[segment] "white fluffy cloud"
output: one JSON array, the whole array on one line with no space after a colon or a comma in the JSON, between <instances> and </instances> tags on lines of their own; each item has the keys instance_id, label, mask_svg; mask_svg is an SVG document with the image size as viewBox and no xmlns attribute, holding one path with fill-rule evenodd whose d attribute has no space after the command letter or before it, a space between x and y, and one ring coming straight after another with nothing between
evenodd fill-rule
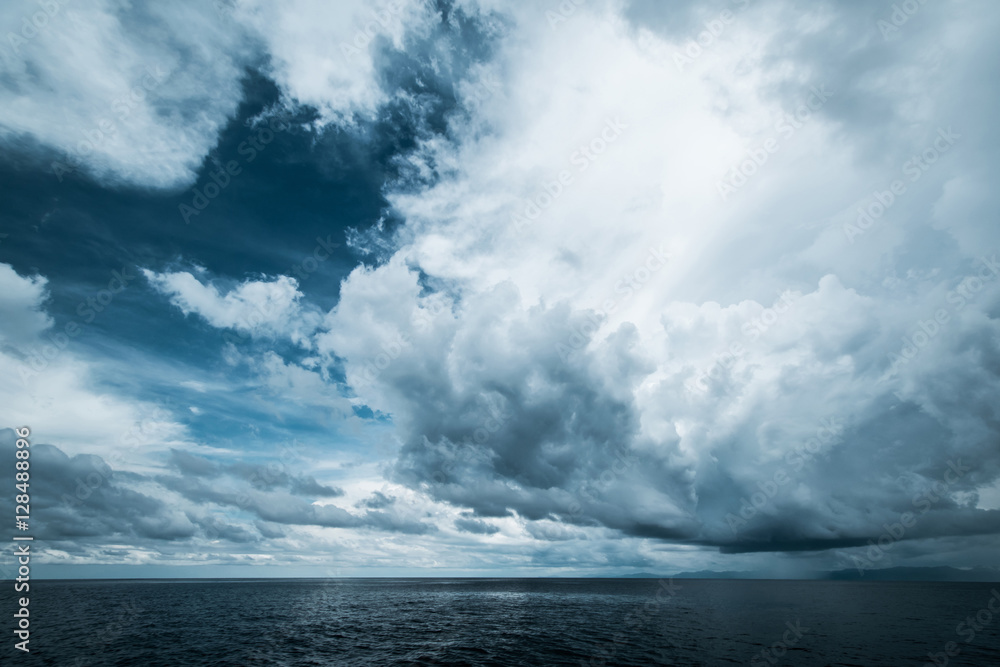
<instances>
[{"instance_id":1,"label":"white fluffy cloud","mask_svg":"<svg viewBox=\"0 0 1000 667\"><path fill-rule=\"evenodd\" d=\"M0 264L0 308L3 312L0 329L0 370L8 380L0 389L0 398L9 416L17 416L18 424L3 423L0 429L28 425L35 433L36 441L57 443L69 454L95 454L115 462L119 469L148 470L155 459L155 454L189 442L185 429L159 406L150 402L124 398L99 387L95 365L81 358L75 350L80 328L52 327L54 321L45 310L45 278L20 276L7 264Z\"/></svg>"},{"instance_id":2,"label":"white fluffy cloud","mask_svg":"<svg viewBox=\"0 0 1000 667\"><path fill-rule=\"evenodd\" d=\"M313 309L304 307L300 302L302 296L295 278L279 276L272 280L246 280L223 294L212 283L204 284L190 272L175 272L157 273L143 268L143 273L153 286L185 314L198 314L214 327L230 329L256 336L283 336L296 343L307 343L308 336L319 322L319 314Z\"/></svg>"},{"instance_id":3,"label":"white fluffy cloud","mask_svg":"<svg viewBox=\"0 0 1000 667\"><path fill-rule=\"evenodd\" d=\"M427 31L434 15L429 4L423 0L389 0L373 3L362 0L328 3L321 0L297 0L281 3L258 0L247 0L236 4L235 15L255 30L271 58L271 72L292 100L317 108L327 120L350 121L353 113L371 115L386 97L380 86L380 73L376 62L377 50L384 43L401 49L408 33L421 34Z\"/></svg>"},{"instance_id":4,"label":"white fluffy cloud","mask_svg":"<svg viewBox=\"0 0 1000 667\"><path fill-rule=\"evenodd\" d=\"M2 64L4 75L0 89L0 135L8 142L27 136L56 150L57 176L81 168L104 182L171 188L191 181L205 154L215 145L220 130L235 111L241 96L240 78L249 59L242 30L231 21L222 21L213 3L184 3L144 6L100 0L81 3L55 1L43 3L25 2L5 3L0 12L0 21L14 30L4 43Z\"/></svg>"},{"instance_id":5,"label":"white fluffy cloud","mask_svg":"<svg viewBox=\"0 0 1000 667\"><path fill-rule=\"evenodd\" d=\"M271 73L291 103L313 105L325 120L350 120L353 114L371 115L384 98L375 61L382 42L400 48L408 31L421 34L434 12L419 0L396 0L377 7L361 1L331 4L310 0L288 3L253 0L242 2L182 2L159 5L130 4L107 0L29 2L4 2L0 15L6 36L0 46L0 140L12 144L33 141L56 151L50 170L60 178L79 169L104 183L170 188L188 186L242 99L241 81L249 68L269 58Z\"/></svg>"}]
</instances>

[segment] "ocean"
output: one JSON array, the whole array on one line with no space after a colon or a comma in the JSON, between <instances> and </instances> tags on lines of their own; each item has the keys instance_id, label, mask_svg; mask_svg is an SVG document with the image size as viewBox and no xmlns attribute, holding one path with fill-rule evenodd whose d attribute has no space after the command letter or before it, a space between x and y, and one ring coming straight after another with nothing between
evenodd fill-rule
<instances>
[{"instance_id":1,"label":"ocean","mask_svg":"<svg viewBox=\"0 0 1000 667\"><path fill-rule=\"evenodd\" d=\"M15 649L10 612L2 652L4 665L114 666L389 665L887 665L1000 665L1000 615L989 608L1000 610L1000 584L961 583L655 579L436 579L126 580L31 581L29 655ZM5 584L4 609L16 610L12 585Z\"/></svg>"}]
</instances>

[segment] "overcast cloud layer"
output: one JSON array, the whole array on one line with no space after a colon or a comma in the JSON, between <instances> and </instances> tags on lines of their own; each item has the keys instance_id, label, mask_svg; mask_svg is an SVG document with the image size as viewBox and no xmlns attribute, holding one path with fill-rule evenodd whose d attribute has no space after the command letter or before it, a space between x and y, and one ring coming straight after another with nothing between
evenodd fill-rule
<instances>
[{"instance_id":1,"label":"overcast cloud layer","mask_svg":"<svg viewBox=\"0 0 1000 667\"><path fill-rule=\"evenodd\" d=\"M791 3L779 0L659 3L649 0L542 3L398 1L385 4L241 1L171 4L151 9L114 2L5 4L0 104L4 205L0 258L1 427L31 426L35 528L51 576L172 573L271 574L621 574L635 571L758 570L784 574L866 566L993 565L1000 540L1000 200L995 193L1000 9L989 1ZM13 461L14 432L3 430L0 456Z\"/></svg>"}]
</instances>

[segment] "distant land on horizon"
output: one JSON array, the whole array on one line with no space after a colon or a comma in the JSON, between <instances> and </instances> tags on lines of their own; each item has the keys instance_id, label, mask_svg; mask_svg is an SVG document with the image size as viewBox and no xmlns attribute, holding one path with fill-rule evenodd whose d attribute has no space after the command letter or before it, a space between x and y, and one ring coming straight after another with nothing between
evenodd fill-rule
<instances>
[{"instance_id":1,"label":"distant land on horizon","mask_svg":"<svg viewBox=\"0 0 1000 667\"><path fill-rule=\"evenodd\" d=\"M866 570L862 572L856 569L848 569L816 572L812 576L794 577L780 577L773 574L749 571L718 571L704 570L692 572L682 572L671 575L659 575L645 572L623 575L618 578L670 578L693 579L785 579L851 581L896 581L959 582L989 582L1000 581L1000 568L981 567L968 569L961 569L948 566L936 566L932 567L895 567Z\"/></svg>"}]
</instances>

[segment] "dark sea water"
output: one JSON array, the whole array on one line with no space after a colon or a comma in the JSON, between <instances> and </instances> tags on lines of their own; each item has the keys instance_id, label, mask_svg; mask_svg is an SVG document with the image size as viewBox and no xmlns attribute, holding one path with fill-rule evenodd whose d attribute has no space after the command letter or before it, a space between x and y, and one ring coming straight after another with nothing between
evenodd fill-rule
<instances>
[{"instance_id":1,"label":"dark sea water","mask_svg":"<svg viewBox=\"0 0 1000 667\"><path fill-rule=\"evenodd\" d=\"M634 665L925 665L934 652L940 665L1000 665L1000 615L989 611L990 599L999 584L787 581L676 580L673 591L654 579L355 579L331 580L43 581L30 583L31 655L14 650L12 584L4 583L5 642L0 654L3 665L126 665L178 667L192 665ZM943 654L949 641L960 651L950 658ZM979 629L959 625L969 616ZM770 646L776 651L766 656L760 652Z\"/></svg>"}]
</instances>

